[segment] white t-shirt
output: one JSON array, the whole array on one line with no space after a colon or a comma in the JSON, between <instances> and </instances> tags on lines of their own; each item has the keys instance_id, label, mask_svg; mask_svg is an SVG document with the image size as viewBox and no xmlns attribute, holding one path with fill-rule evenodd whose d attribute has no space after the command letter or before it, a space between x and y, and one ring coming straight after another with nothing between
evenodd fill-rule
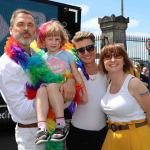
<instances>
[{"instance_id":1,"label":"white t-shirt","mask_svg":"<svg viewBox=\"0 0 150 150\"><path fill-rule=\"evenodd\" d=\"M88 96L88 102L85 104L79 104L76 109L73 115L71 123L76 127L81 129L93 131L97 131L102 129L106 124L105 120L105 116L101 109L99 105L101 99L104 95L106 91L106 87L107 83L106 77L98 73L94 75L90 75L90 79L88 81L85 77L81 72L81 74L83 79L87 90Z\"/></svg>"}]
</instances>

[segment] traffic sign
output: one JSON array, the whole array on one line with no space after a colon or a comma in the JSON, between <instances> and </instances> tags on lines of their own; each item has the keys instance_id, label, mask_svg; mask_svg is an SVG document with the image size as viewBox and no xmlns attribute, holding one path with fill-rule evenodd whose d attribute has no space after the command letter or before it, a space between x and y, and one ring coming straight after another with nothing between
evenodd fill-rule
<instances>
[{"instance_id":1,"label":"traffic sign","mask_svg":"<svg viewBox=\"0 0 150 150\"><path fill-rule=\"evenodd\" d=\"M149 52L148 62L149 76L149 83L148 88L150 92L150 38L146 40L146 48Z\"/></svg>"},{"instance_id":2,"label":"traffic sign","mask_svg":"<svg viewBox=\"0 0 150 150\"><path fill-rule=\"evenodd\" d=\"M146 48L150 53L150 39L149 37L146 41Z\"/></svg>"}]
</instances>

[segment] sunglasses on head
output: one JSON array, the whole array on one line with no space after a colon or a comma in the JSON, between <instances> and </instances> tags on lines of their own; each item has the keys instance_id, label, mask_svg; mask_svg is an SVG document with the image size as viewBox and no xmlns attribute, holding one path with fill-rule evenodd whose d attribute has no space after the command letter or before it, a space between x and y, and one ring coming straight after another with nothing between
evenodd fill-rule
<instances>
[{"instance_id":1,"label":"sunglasses on head","mask_svg":"<svg viewBox=\"0 0 150 150\"><path fill-rule=\"evenodd\" d=\"M82 47L78 49L76 49L76 51L82 54L84 54L86 50L88 53L89 53L93 51L94 51L95 46L92 44L84 47Z\"/></svg>"}]
</instances>

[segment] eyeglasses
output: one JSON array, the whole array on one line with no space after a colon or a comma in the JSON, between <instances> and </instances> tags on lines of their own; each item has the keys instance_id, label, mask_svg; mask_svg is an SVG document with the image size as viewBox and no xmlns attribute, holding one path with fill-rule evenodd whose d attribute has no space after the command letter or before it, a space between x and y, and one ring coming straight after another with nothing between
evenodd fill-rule
<instances>
[{"instance_id":1,"label":"eyeglasses","mask_svg":"<svg viewBox=\"0 0 150 150\"><path fill-rule=\"evenodd\" d=\"M109 54L104 56L104 60L111 60L112 58L115 59L121 59L123 56L119 54Z\"/></svg>"},{"instance_id":2,"label":"eyeglasses","mask_svg":"<svg viewBox=\"0 0 150 150\"><path fill-rule=\"evenodd\" d=\"M95 46L93 44L91 45L87 45L89 46L82 47L78 49L76 49L76 51L82 54L84 54L86 50L88 53L95 51L94 50Z\"/></svg>"}]
</instances>

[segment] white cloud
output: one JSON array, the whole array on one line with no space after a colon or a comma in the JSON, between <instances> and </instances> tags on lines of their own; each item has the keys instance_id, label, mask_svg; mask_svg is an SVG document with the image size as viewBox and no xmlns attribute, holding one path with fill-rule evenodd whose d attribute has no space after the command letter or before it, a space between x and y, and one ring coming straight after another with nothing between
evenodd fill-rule
<instances>
[{"instance_id":1,"label":"white cloud","mask_svg":"<svg viewBox=\"0 0 150 150\"><path fill-rule=\"evenodd\" d=\"M131 28L137 27L139 25L139 21L135 19L130 19L129 22L128 27Z\"/></svg>"},{"instance_id":2,"label":"white cloud","mask_svg":"<svg viewBox=\"0 0 150 150\"><path fill-rule=\"evenodd\" d=\"M81 23L81 30L84 30L92 32L95 34L100 34L101 32L100 27L98 23L98 16L97 18L93 18L85 21Z\"/></svg>"},{"instance_id":3,"label":"white cloud","mask_svg":"<svg viewBox=\"0 0 150 150\"><path fill-rule=\"evenodd\" d=\"M150 37L150 33L143 32L128 32L127 30L127 35L129 35L141 37L141 36L144 37ZM130 19L130 23L129 21L128 27L130 30L131 31L131 28L134 28L139 26L140 23L141 22L135 19Z\"/></svg>"},{"instance_id":4,"label":"white cloud","mask_svg":"<svg viewBox=\"0 0 150 150\"><path fill-rule=\"evenodd\" d=\"M86 5L82 4L84 5L79 5L77 6L81 7L82 11L82 16L86 16L88 14L89 10L89 6L87 5Z\"/></svg>"}]
</instances>

